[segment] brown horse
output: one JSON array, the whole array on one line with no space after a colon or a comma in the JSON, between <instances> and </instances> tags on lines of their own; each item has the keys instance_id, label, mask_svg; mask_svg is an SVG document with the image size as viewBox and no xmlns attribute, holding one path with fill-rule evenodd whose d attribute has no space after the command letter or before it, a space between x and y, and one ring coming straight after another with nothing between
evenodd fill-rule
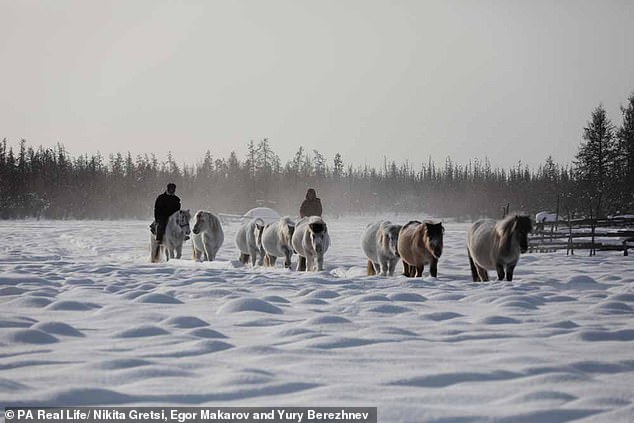
<instances>
[{"instance_id":1,"label":"brown horse","mask_svg":"<svg viewBox=\"0 0 634 423\"><path fill-rule=\"evenodd\" d=\"M443 237L444 229L441 223L434 223L430 221L421 222L419 221L411 221L403 226L399 234L398 246L398 250L402 260L404 269L403 275L410 277L422 277L425 264L430 264L430 275L437 278L437 263L442 253L443 245Z\"/></svg>"}]
</instances>

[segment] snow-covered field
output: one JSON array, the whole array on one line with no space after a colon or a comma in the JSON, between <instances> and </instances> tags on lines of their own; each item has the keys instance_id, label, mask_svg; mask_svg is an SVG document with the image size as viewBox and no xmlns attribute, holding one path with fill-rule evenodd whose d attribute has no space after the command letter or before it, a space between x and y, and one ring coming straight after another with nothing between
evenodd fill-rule
<instances>
[{"instance_id":1,"label":"snow-covered field","mask_svg":"<svg viewBox=\"0 0 634 423\"><path fill-rule=\"evenodd\" d=\"M186 259L154 265L147 263L148 222L58 221L1 221L0 230L0 405L111 405L378 406L379 422L554 421L634 421L634 257L611 252L588 258L586 251L570 257L560 254L532 254L522 256L513 282L472 283L470 277L464 241L467 224L446 224L445 251L439 265L439 277L420 279L367 277L358 238L371 217L350 217L329 221L332 240L324 273L302 274L282 269L243 268L238 264L233 239L237 224L225 225L226 240L216 263L192 263L188 241ZM392 220L405 223L405 217Z\"/></svg>"}]
</instances>

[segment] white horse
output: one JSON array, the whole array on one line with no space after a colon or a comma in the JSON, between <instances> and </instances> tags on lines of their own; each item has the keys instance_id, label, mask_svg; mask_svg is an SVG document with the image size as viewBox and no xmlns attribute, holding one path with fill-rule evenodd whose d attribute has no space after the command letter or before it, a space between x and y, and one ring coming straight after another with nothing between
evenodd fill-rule
<instances>
[{"instance_id":1,"label":"white horse","mask_svg":"<svg viewBox=\"0 0 634 423\"><path fill-rule=\"evenodd\" d=\"M521 253L525 253L528 248L528 235L532 230L532 222L528 216L511 215L502 220L498 221L490 219L482 219L475 222L467 233L467 247L473 281L489 281L488 270L496 270L498 274L498 279L512 281L514 269L519 259Z\"/></svg>"},{"instance_id":2,"label":"white horse","mask_svg":"<svg viewBox=\"0 0 634 423\"><path fill-rule=\"evenodd\" d=\"M298 222L292 237L292 246L299 256L297 270L302 271L323 271L323 257L330 244L330 238L328 232L326 222L320 217L314 216L304 218Z\"/></svg>"},{"instance_id":3,"label":"white horse","mask_svg":"<svg viewBox=\"0 0 634 423\"><path fill-rule=\"evenodd\" d=\"M368 226L362 236L361 241L362 248L368 259L367 270L369 275L374 275L379 273L383 276L394 276L395 267L400 258L398 247L399 232L403 226L393 224L389 221L380 221Z\"/></svg>"},{"instance_id":4,"label":"white horse","mask_svg":"<svg viewBox=\"0 0 634 423\"><path fill-rule=\"evenodd\" d=\"M161 250L164 250L166 261L168 261L172 258L176 258L180 259L182 255L182 246L186 236L190 235L190 224L191 214L189 210L178 210L171 215L168 220L163 238L163 241L161 245L158 244L154 235L150 233L150 242L151 262L156 263L160 261Z\"/></svg>"},{"instance_id":5,"label":"white horse","mask_svg":"<svg viewBox=\"0 0 634 423\"><path fill-rule=\"evenodd\" d=\"M200 210L194 215L194 226L192 230L192 238L193 260L211 261L215 260L216 255L224 240L224 233L219 217L212 212Z\"/></svg>"},{"instance_id":6,"label":"white horse","mask_svg":"<svg viewBox=\"0 0 634 423\"><path fill-rule=\"evenodd\" d=\"M268 225L264 228L262 236L262 245L266 254L266 259L265 264L269 266L275 266L277 257L285 257L285 267L290 269L291 263L291 257L293 253L292 238L295 228L295 224L290 217L283 217L276 222Z\"/></svg>"},{"instance_id":7,"label":"white horse","mask_svg":"<svg viewBox=\"0 0 634 423\"><path fill-rule=\"evenodd\" d=\"M264 221L260 218L254 218L242 224L238 229L235 236L235 242L236 246L240 252L240 262L244 264L251 260L252 266L256 266L256 260L258 265L262 266L263 264L265 253L262 244L262 235L264 228Z\"/></svg>"}]
</instances>

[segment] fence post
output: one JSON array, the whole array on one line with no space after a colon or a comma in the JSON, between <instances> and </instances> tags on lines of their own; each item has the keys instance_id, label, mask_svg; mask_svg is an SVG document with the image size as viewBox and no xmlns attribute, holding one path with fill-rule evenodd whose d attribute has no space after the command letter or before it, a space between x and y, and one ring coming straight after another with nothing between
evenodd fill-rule
<instances>
[{"instance_id":1,"label":"fence post","mask_svg":"<svg viewBox=\"0 0 634 423\"><path fill-rule=\"evenodd\" d=\"M568 225L569 233L567 249L566 255L574 255L574 252L572 242L572 235L571 218L570 211L568 211Z\"/></svg>"},{"instance_id":2,"label":"fence post","mask_svg":"<svg viewBox=\"0 0 634 423\"><path fill-rule=\"evenodd\" d=\"M591 221L590 219L590 227L592 230L592 244L590 247L590 256L596 256L597 254L597 250L595 249L594 242L594 231L596 227L596 224L593 218Z\"/></svg>"}]
</instances>

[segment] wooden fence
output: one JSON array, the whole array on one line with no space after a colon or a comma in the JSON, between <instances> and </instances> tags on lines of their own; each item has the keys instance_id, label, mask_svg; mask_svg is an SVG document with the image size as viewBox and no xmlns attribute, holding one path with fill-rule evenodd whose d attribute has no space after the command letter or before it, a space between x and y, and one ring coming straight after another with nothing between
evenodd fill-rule
<instances>
[{"instance_id":1,"label":"wooden fence","mask_svg":"<svg viewBox=\"0 0 634 423\"><path fill-rule=\"evenodd\" d=\"M623 251L624 256L628 256L628 249L634 247L634 218L624 218L580 219L560 220L552 222L537 222L535 228L529 240L529 252L550 252L565 249L567 254L574 254L575 250L589 250L590 256L595 255L597 251L610 250Z\"/></svg>"}]
</instances>

